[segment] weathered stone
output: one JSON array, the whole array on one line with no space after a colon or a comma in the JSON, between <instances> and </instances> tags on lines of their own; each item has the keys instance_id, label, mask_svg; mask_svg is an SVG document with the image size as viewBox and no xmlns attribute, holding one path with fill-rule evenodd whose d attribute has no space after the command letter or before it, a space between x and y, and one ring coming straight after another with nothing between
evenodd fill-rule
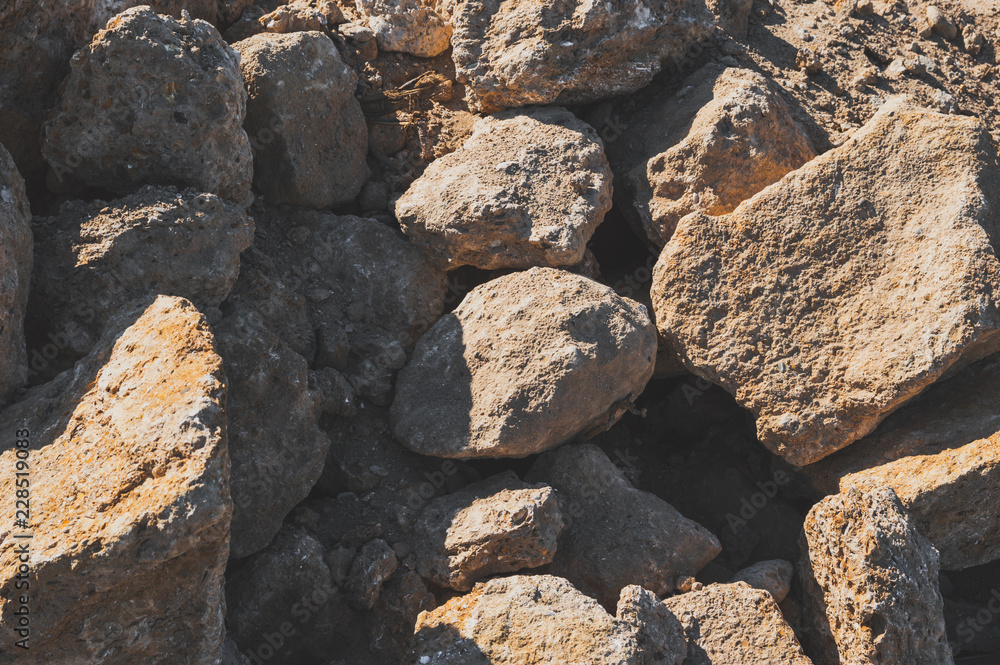
<instances>
[{"instance_id":1,"label":"weathered stone","mask_svg":"<svg viewBox=\"0 0 1000 665\"><path fill-rule=\"evenodd\" d=\"M417 569L421 576L439 585L462 591L469 591L475 581L492 575L540 566L550 562L555 553L557 537L563 524L554 492L549 486L524 484L510 471L434 500L424 510L416 525L415 547L417 558Z\"/></svg>"},{"instance_id":2,"label":"weathered stone","mask_svg":"<svg viewBox=\"0 0 1000 665\"><path fill-rule=\"evenodd\" d=\"M808 548L800 561L800 574L806 585L809 618L816 640L814 658L818 665L835 665L839 663L906 663L916 665L949 665L954 662L945 632L942 598L938 588L938 554L931 544L921 535L893 491L887 487L863 493L853 488L847 492L827 497L813 507L806 519L804 527Z\"/></svg>"},{"instance_id":3,"label":"weathered stone","mask_svg":"<svg viewBox=\"0 0 1000 665\"><path fill-rule=\"evenodd\" d=\"M222 365L204 317L184 299L163 296L114 320L92 353L71 371L32 391L0 416L3 428L0 446L0 487L11 499L0 508L0 633L0 660L42 664L111 662L151 662L212 663L223 648L223 575L228 554L230 503L225 418L226 388ZM15 523L15 457L27 449L30 484L30 527ZM29 651L15 647L20 595L29 596L30 628ZM28 566L27 589L17 582L21 564ZM27 543L27 560L20 558L15 543ZM17 538L24 531L32 534L30 540ZM26 449L14 440L28 441Z\"/></svg>"},{"instance_id":4,"label":"weathered stone","mask_svg":"<svg viewBox=\"0 0 1000 665\"><path fill-rule=\"evenodd\" d=\"M427 588L418 574L412 571L405 571L394 575L385 585L372 611L368 615L367 622L370 638L370 647L375 651L382 653L394 663L401 663L414 633L414 627L421 612L433 610L437 604L434 597Z\"/></svg>"},{"instance_id":5,"label":"weathered stone","mask_svg":"<svg viewBox=\"0 0 1000 665\"><path fill-rule=\"evenodd\" d=\"M775 603L781 603L789 593L794 572L794 565L790 562L778 559L758 562L736 573L732 578L731 582L745 582L754 588L767 591L773 596Z\"/></svg>"},{"instance_id":6,"label":"weathered stone","mask_svg":"<svg viewBox=\"0 0 1000 665\"><path fill-rule=\"evenodd\" d=\"M747 34L749 16L753 5L753 0L707 0L707 6L717 18L719 26L729 35L737 39L745 38Z\"/></svg>"},{"instance_id":7,"label":"weathered stone","mask_svg":"<svg viewBox=\"0 0 1000 665\"><path fill-rule=\"evenodd\" d=\"M994 297L1000 287L1000 268L991 239L1000 235L994 209L1000 209L997 156L983 123L973 118L941 115L893 100L841 147L825 153L747 201L730 214L714 217L696 213L683 218L654 269L653 304L659 330L679 352L690 370L722 386L756 415L758 436L769 449L796 465L814 462L870 433L879 422L944 374L995 351L1000 343L1000 317Z\"/></svg>"},{"instance_id":8,"label":"weathered stone","mask_svg":"<svg viewBox=\"0 0 1000 665\"><path fill-rule=\"evenodd\" d=\"M611 206L612 175L596 131L564 109L556 107L523 112L511 112L480 119L463 147L434 161L396 203L395 214L405 232L427 251L428 255L449 270L466 264L485 269L569 266L583 261L587 243Z\"/></svg>"},{"instance_id":9,"label":"weathered stone","mask_svg":"<svg viewBox=\"0 0 1000 665\"><path fill-rule=\"evenodd\" d=\"M544 267L494 279L472 290L453 313L445 315L420 340L408 365L400 372L391 411L395 438L418 453L443 457L522 457L551 448L575 437L592 435L613 425L645 387L652 374L656 343L655 332L642 305L618 296L611 288L567 272Z\"/></svg>"},{"instance_id":10,"label":"weathered stone","mask_svg":"<svg viewBox=\"0 0 1000 665\"><path fill-rule=\"evenodd\" d=\"M929 5L926 9L926 16L928 24L935 33L947 39L955 39L958 35L958 28L952 20L939 8L933 5Z\"/></svg>"},{"instance_id":11,"label":"weathered stone","mask_svg":"<svg viewBox=\"0 0 1000 665\"><path fill-rule=\"evenodd\" d=\"M436 3L428 0L357 0L357 8L366 19L373 33L380 51L401 52L427 58L439 55L449 48L452 29L448 23L434 8Z\"/></svg>"},{"instance_id":12,"label":"weathered stone","mask_svg":"<svg viewBox=\"0 0 1000 665\"><path fill-rule=\"evenodd\" d=\"M920 531L939 551L942 568L952 570L985 564L1000 557L1000 509L993 491L1000 479L1000 358L993 356L967 367L952 378L932 386L909 404L887 418L873 433L849 447L817 463L799 469L822 493L831 494L853 487L868 491L881 487L892 487Z\"/></svg>"},{"instance_id":13,"label":"weathered stone","mask_svg":"<svg viewBox=\"0 0 1000 665\"><path fill-rule=\"evenodd\" d=\"M371 610L380 595L383 583L397 570L398 562L393 550L383 539L374 539L363 546L351 565L346 580L346 591L350 602L357 608Z\"/></svg>"},{"instance_id":14,"label":"weathered stone","mask_svg":"<svg viewBox=\"0 0 1000 665\"><path fill-rule=\"evenodd\" d=\"M713 28L714 19L703 3L695 0L630 0L618 6L576 0L559 5L539 0L512 3L499 0L447 0L439 5L454 27L452 39L454 61L459 80L468 85L469 104L475 111L488 112L531 104L577 104L632 92L646 85L661 70L664 61L680 62L690 46Z\"/></svg>"},{"instance_id":15,"label":"weathered stone","mask_svg":"<svg viewBox=\"0 0 1000 665\"><path fill-rule=\"evenodd\" d=\"M33 244L31 228L31 214L23 180L17 170L11 156L4 147L0 144L0 317L3 321L0 332L0 404L7 399L12 391L23 385L27 376L27 358L23 325L28 300L30 279L33 262Z\"/></svg>"},{"instance_id":16,"label":"weathered stone","mask_svg":"<svg viewBox=\"0 0 1000 665\"><path fill-rule=\"evenodd\" d=\"M275 33L287 33L305 31L323 31L345 21L341 8L332 0L293 0L286 5L281 5L272 12L262 15L257 21L260 31Z\"/></svg>"},{"instance_id":17,"label":"weathered stone","mask_svg":"<svg viewBox=\"0 0 1000 665\"><path fill-rule=\"evenodd\" d=\"M242 209L211 194L151 186L109 203L104 201L65 203L53 217L36 219L33 228L37 241L32 291L27 314L30 324L48 331L51 339L62 340L62 352L72 361L88 353L102 333L105 324L123 305L155 295L171 295L187 298L201 309L220 306L235 282L240 269L240 253L251 245L254 225Z\"/></svg>"},{"instance_id":18,"label":"weathered stone","mask_svg":"<svg viewBox=\"0 0 1000 665\"><path fill-rule=\"evenodd\" d=\"M353 94L358 80L355 72L345 65L331 39L321 32L293 32L288 34L260 34L233 45L242 57L240 67L249 94L245 126L254 154L254 186L269 204L287 203L322 208L349 202L357 196L367 176L367 128L360 104Z\"/></svg>"},{"instance_id":19,"label":"weathered stone","mask_svg":"<svg viewBox=\"0 0 1000 665\"><path fill-rule=\"evenodd\" d=\"M532 482L545 482L556 489L561 512L566 524L558 540L556 555L546 572L566 578L578 589L596 598L607 607L613 606L622 588L635 583L659 595L674 591L678 578L694 575L719 554L721 547L716 537L702 526L686 518L662 499L633 487L621 472L599 448L591 444L564 446L542 456L530 470L527 479Z\"/></svg>"},{"instance_id":20,"label":"weathered stone","mask_svg":"<svg viewBox=\"0 0 1000 665\"><path fill-rule=\"evenodd\" d=\"M516 575L477 584L470 593L454 598L431 612L422 612L417 623L413 646L404 663L410 665L433 663L439 665L528 665L545 661L586 665L680 665L684 651L679 649L677 619L664 609L648 591L633 586L623 592L617 619L608 614L597 602L577 590L566 580L549 575L527 576Z\"/></svg>"},{"instance_id":21,"label":"weathered stone","mask_svg":"<svg viewBox=\"0 0 1000 665\"><path fill-rule=\"evenodd\" d=\"M147 5L127 10L111 20L93 40L72 57L70 74L61 87L61 102L45 124L43 153L59 180L69 173L89 184L125 194L142 184L165 184L186 186L220 195L241 205L249 202L252 171L250 144L242 126L246 110L246 96L239 70L239 57L211 24L199 20L175 19L154 13Z\"/></svg>"},{"instance_id":22,"label":"weathered stone","mask_svg":"<svg viewBox=\"0 0 1000 665\"><path fill-rule=\"evenodd\" d=\"M652 243L661 247L669 240L681 218L693 211L713 215L729 214L741 203L813 158L816 154L809 141L792 118L787 106L770 82L758 73L743 69L708 65L684 81L683 93L652 102L637 112L615 147L616 153L627 155L628 162L623 191L630 195L641 225Z\"/></svg>"},{"instance_id":23,"label":"weathered stone","mask_svg":"<svg viewBox=\"0 0 1000 665\"><path fill-rule=\"evenodd\" d=\"M687 637L687 656L683 665L745 665L749 663L766 663L770 665L812 665L799 644L791 627L787 624L771 594L741 582L731 584L712 584L702 590L668 598L663 603L679 618Z\"/></svg>"}]
</instances>

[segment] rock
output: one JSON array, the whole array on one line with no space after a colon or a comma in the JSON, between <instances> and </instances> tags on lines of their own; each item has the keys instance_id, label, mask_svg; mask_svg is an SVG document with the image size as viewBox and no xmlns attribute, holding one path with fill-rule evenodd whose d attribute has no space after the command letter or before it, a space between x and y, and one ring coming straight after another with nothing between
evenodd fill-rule
<instances>
[{"instance_id":1,"label":"rock","mask_svg":"<svg viewBox=\"0 0 1000 665\"><path fill-rule=\"evenodd\" d=\"M92 353L74 369L28 392L23 400L1 413L0 486L9 500L0 511L0 542L7 544L0 553L0 660L30 663L96 663L113 656L119 662L157 662L167 653L183 654L180 663L211 663L221 656L223 645L223 576L227 558L231 509L226 436L226 379L206 321L188 301L165 296L115 319ZM30 529L15 524L15 453L21 449L14 437L28 443L30 486ZM30 608L29 650L14 647L21 606ZM30 567L28 588L18 566ZM15 542L29 549L24 560ZM17 539L30 530L31 539Z\"/></svg>"},{"instance_id":2,"label":"rock","mask_svg":"<svg viewBox=\"0 0 1000 665\"><path fill-rule=\"evenodd\" d=\"M971 28L963 29L963 45L965 52L971 55L978 55L982 49L986 42L986 41L982 34Z\"/></svg>"},{"instance_id":3,"label":"rock","mask_svg":"<svg viewBox=\"0 0 1000 665\"><path fill-rule=\"evenodd\" d=\"M294 0L286 5L281 5L274 11L263 15L256 21L263 32L280 33L286 33L306 31L323 31L345 21L341 8L332 0Z\"/></svg>"},{"instance_id":4,"label":"rock","mask_svg":"<svg viewBox=\"0 0 1000 665\"><path fill-rule=\"evenodd\" d=\"M527 665L544 661L593 665L680 665L684 653L677 650L679 629L676 618L666 612L648 591L632 587L624 593L617 619L611 616L594 600L579 592L566 580L549 575L527 576L516 575L477 584L471 593L454 598L431 612L423 612L417 620L413 645L404 663L410 665L433 663L437 665Z\"/></svg>"},{"instance_id":5,"label":"rock","mask_svg":"<svg viewBox=\"0 0 1000 665\"><path fill-rule=\"evenodd\" d=\"M213 327L229 381L228 414L229 448L232 461L231 480L234 509L232 520L232 557L242 558L262 549L273 539L286 515L308 495L320 476L331 443L318 427L322 402L320 395L308 389L308 363L267 328L259 325L245 312L237 310Z\"/></svg>"},{"instance_id":6,"label":"rock","mask_svg":"<svg viewBox=\"0 0 1000 665\"><path fill-rule=\"evenodd\" d=\"M749 16L752 9L753 0L707 0L708 7L717 18L719 27L732 37L738 39L744 39L747 34Z\"/></svg>"},{"instance_id":7,"label":"rock","mask_svg":"<svg viewBox=\"0 0 1000 665\"><path fill-rule=\"evenodd\" d=\"M823 67L822 62L814 51L810 49L799 49L796 55L795 64L796 68L809 74L815 74L820 72Z\"/></svg>"},{"instance_id":8,"label":"rock","mask_svg":"<svg viewBox=\"0 0 1000 665\"><path fill-rule=\"evenodd\" d=\"M1000 479L1000 359L993 356L968 367L946 381L936 383L906 406L888 417L873 433L851 446L817 463L798 469L822 493L831 494L854 487L866 492L881 487L891 487L906 508L921 534L928 538L939 552L942 569L953 570L981 565L1000 558L1000 514L992 491Z\"/></svg>"},{"instance_id":9,"label":"rock","mask_svg":"<svg viewBox=\"0 0 1000 665\"><path fill-rule=\"evenodd\" d=\"M744 665L748 663L766 663L770 665L813 665L803 652L791 628L785 621L771 594L741 582L730 584L712 584L702 590L668 598L663 603L680 621L688 638L686 665Z\"/></svg>"},{"instance_id":10,"label":"rock","mask_svg":"<svg viewBox=\"0 0 1000 665\"><path fill-rule=\"evenodd\" d=\"M372 649L382 653L394 663L402 662L419 616L421 612L433 610L437 604L434 597L423 583L418 574L412 571L401 572L395 575L385 584L372 612L368 614L367 624Z\"/></svg>"},{"instance_id":11,"label":"rock","mask_svg":"<svg viewBox=\"0 0 1000 665\"><path fill-rule=\"evenodd\" d=\"M870 433L885 417L943 375L998 349L1000 320L992 294L1000 287L1000 268L990 239L1000 233L991 211L999 206L996 155L980 120L915 109L898 100L884 107L845 144L816 158L725 216L710 217L697 213L684 217L654 268L653 305L660 333L678 350L689 370L722 386L756 415L758 436L767 448L796 465L813 463Z\"/></svg>"},{"instance_id":12,"label":"rock","mask_svg":"<svg viewBox=\"0 0 1000 665\"><path fill-rule=\"evenodd\" d=\"M958 28L955 24L938 6L929 5L926 10L927 22L935 33L949 40L954 39L958 36Z\"/></svg>"},{"instance_id":13,"label":"rock","mask_svg":"<svg viewBox=\"0 0 1000 665\"><path fill-rule=\"evenodd\" d=\"M23 385L27 377L27 358L23 323L28 300L30 279L33 263L33 242L31 228L31 213L25 189L25 184L17 170L11 156L4 147L0 144L0 277L0 317L3 321L0 333L0 402L4 402L14 390Z\"/></svg>"},{"instance_id":14,"label":"rock","mask_svg":"<svg viewBox=\"0 0 1000 665\"><path fill-rule=\"evenodd\" d=\"M446 51L450 46L452 28L446 20L433 8L435 3L418 0L358 0L357 7L373 32L380 51L401 52L424 58L434 57Z\"/></svg>"},{"instance_id":15,"label":"rock","mask_svg":"<svg viewBox=\"0 0 1000 665\"><path fill-rule=\"evenodd\" d=\"M808 550L800 561L800 576L805 580L814 632L817 637L817 661L819 665L868 662L950 665L953 661L945 632L942 598L937 586L938 558L936 550L919 532L893 491L887 487L863 493L853 488L845 493L827 497L813 507L806 519L804 527Z\"/></svg>"},{"instance_id":16,"label":"rock","mask_svg":"<svg viewBox=\"0 0 1000 665\"><path fill-rule=\"evenodd\" d=\"M766 78L749 70L708 65L685 80L681 94L654 101L636 112L613 149L616 172L626 172L621 193L627 194L636 212L645 235L655 246L662 246L669 240L680 219L693 211L715 216L732 212L739 204L815 157L815 150L793 119L785 102Z\"/></svg>"},{"instance_id":17,"label":"rock","mask_svg":"<svg viewBox=\"0 0 1000 665\"><path fill-rule=\"evenodd\" d=\"M551 562L556 550L556 541L563 524L554 492L549 486L525 484L509 471L448 495L437 498L424 509L416 525L415 548L419 575L441 586L468 592L475 582L485 577L540 566Z\"/></svg>"},{"instance_id":18,"label":"rock","mask_svg":"<svg viewBox=\"0 0 1000 665\"><path fill-rule=\"evenodd\" d=\"M731 582L745 582L754 588L767 591L773 596L775 603L781 603L789 593L794 572L793 564L784 560L770 560L756 563L740 571L733 576Z\"/></svg>"},{"instance_id":19,"label":"rock","mask_svg":"<svg viewBox=\"0 0 1000 665\"><path fill-rule=\"evenodd\" d=\"M34 221L34 232L38 240L28 321L66 339L63 351L73 361L89 352L100 336L106 323L123 305L157 294L186 297L202 310L220 305L233 287L240 269L240 255L252 242L254 226L243 209L216 196L189 190L146 186L129 196L113 201L73 201L63 204L55 215ZM33 372L43 369L32 365Z\"/></svg>"},{"instance_id":20,"label":"rock","mask_svg":"<svg viewBox=\"0 0 1000 665\"><path fill-rule=\"evenodd\" d=\"M590 443L563 447L545 454L533 465L527 477L530 482L546 482L557 490L557 497L566 525L559 537L556 555L546 572L566 578L578 589L596 598L607 607L613 606L622 588L636 583L660 596L673 591L679 578L694 575L719 554L721 547L716 537L697 523L687 519L662 499L633 487L620 471L600 449Z\"/></svg>"},{"instance_id":21,"label":"rock","mask_svg":"<svg viewBox=\"0 0 1000 665\"><path fill-rule=\"evenodd\" d=\"M487 269L570 266L582 261L589 240L611 206L612 175L596 131L564 109L556 107L523 112L512 112L477 120L472 135L461 148L434 161L396 203L395 214L405 232L444 268L451 269L466 265Z\"/></svg>"},{"instance_id":22,"label":"rock","mask_svg":"<svg viewBox=\"0 0 1000 665\"><path fill-rule=\"evenodd\" d=\"M459 80L468 86L469 103L473 110L486 113L531 104L578 104L633 92L649 83L667 60L680 63L689 47L712 30L714 19L703 3L693 0L630 0L619 6L589 3L574 0L559 6L538 0L513 4L495 0L447 0L439 6L454 26L452 55Z\"/></svg>"},{"instance_id":23,"label":"rock","mask_svg":"<svg viewBox=\"0 0 1000 665\"><path fill-rule=\"evenodd\" d=\"M246 110L246 95L239 72L239 57L209 23L157 15L145 5L124 11L72 58L70 75L62 84L60 105L45 123L43 153L59 180L68 173L91 185L126 194L142 184L172 184L214 193L239 204L249 203L252 172L250 145L242 126ZM143 68L137 70L135 62L143 62Z\"/></svg>"},{"instance_id":24,"label":"rock","mask_svg":"<svg viewBox=\"0 0 1000 665\"><path fill-rule=\"evenodd\" d=\"M287 34L260 34L234 44L241 57L240 67L249 94L245 126L254 152L254 185L269 204L294 204L317 208L324 208L349 202L357 196L367 177L367 128L360 104L353 94L358 80L355 72L345 65L331 39L321 32L295 32Z\"/></svg>"},{"instance_id":25,"label":"rock","mask_svg":"<svg viewBox=\"0 0 1000 665\"><path fill-rule=\"evenodd\" d=\"M350 567L346 581L346 590L350 603L360 609L372 609L381 592L382 586L387 579L397 570L398 562L393 550L384 540L375 539L366 544L357 555Z\"/></svg>"},{"instance_id":26,"label":"rock","mask_svg":"<svg viewBox=\"0 0 1000 665\"><path fill-rule=\"evenodd\" d=\"M537 268L497 278L473 289L455 311L442 317L420 340L408 365L399 373L391 414L394 437L419 454L458 458L522 457L546 450L578 436L588 436L611 427L639 395L652 375L656 344L655 332L642 305L618 296L611 288L573 274L548 268Z\"/></svg>"}]
</instances>

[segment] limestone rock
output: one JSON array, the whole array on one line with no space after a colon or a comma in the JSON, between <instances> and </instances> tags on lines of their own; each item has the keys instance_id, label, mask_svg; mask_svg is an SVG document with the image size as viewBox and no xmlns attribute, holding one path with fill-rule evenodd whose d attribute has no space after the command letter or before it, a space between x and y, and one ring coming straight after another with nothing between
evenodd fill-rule
<instances>
[{"instance_id":1,"label":"limestone rock","mask_svg":"<svg viewBox=\"0 0 1000 665\"><path fill-rule=\"evenodd\" d=\"M445 0L440 6L455 28L452 36L453 58L459 79L469 87L469 102L475 111L489 112L531 104L577 104L632 92L648 84L666 61L680 62L691 45L711 31L715 20L699 0L631 0L615 6L577 0L557 5L541 0L511 3L500 0Z\"/></svg>"},{"instance_id":2,"label":"limestone rock","mask_svg":"<svg viewBox=\"0 0 1000 665\"><path fill-rule=\"evenodd\" d=\"M366 19L375 37L379 51L402 52L425 58L433 57L441 54L449 48L452 29L448 22L435 10L435 2L427 0L357 0L356 4L359 11Z\"/></svg>"},{"instance_id":3,"label":"limestone rock","mask_svg":"<svg viewBox=\"0 0 1000 665\"><path fill-rule=\"evenodd\" d=\"M587 243L611 206L611 174L597 131L557 106L525 112L510 112L477 120L470 138L457 150L434 161L396 203L395 214L405 232L427 251L428 255L449 270L466 264L485 269L569 266L583 261Z\"/></svg>"},{"instance_id":4,"label":"limestone rock","mask_svg":"<svg viewBox=\"0 0 1000 665\"><path fill-rule=\"evenodd\" d=\"M23 323L28 300L29 285L33 262L33 244L31 228L31 214L23 180L17 170L11 156L4 147L0 144L0 318L3 322L0 333L0 403L25 382L27 361Z\"/></svg>"},{"instance_id":5,"label":"limestone rock","mask_svg":"<svg viewBox=\"0 0 1000 665\"><path fill-rule=\"evenodd\" d=\"M638 162L633 166L629 165L624 184L646 235L654 245L662 246L669 240L681 218L693 211L715 216L730 213L741 203L813 158L816 154L809 141L792 118L789 109L771 83L758 73L743 69L708 65L684 81L683 93L650 103L637 113L615 148Z\"/></svg>"},{"instance_id":6,"label":"limestone rock","mask_svg":"<svg viewBox=\"0 0 1000 665\"><path fill-rule=\"evenodd\" d=\"M418 620L414 642L405 664L470 665L528 665L545 661L586 665L680 665L684 652L677 648L680 628L675 617L666 612L648 591L632 587L624 593L617 618L611 616L594 600L579 592L566 580L549 575L527 576L516 575L477 584L469 594L456 597L431 612L422 612Z\"/></svg>"},{"instance_id":7,"label":"limestone rock","mask_svg":"<svg viewBox=\"0 0 1000 665\"><path fill-rule=\"evenodd\" d=\"M805 580L814 630L820 640L817 657L818 665L871 662L946 665L954 663L945 632L942 597L938 589L938 553L920 533L893 491L886 487L863 493L855 489L827 497L813 507L806 519L804 527L808 549L800 562L800 575Z\"/></svg>"},{"instance_id":8,"label":"limestone rock","mask_svg":"<svg viewBox=\"0 0 1000 665\"><path fill-rule=\"evenodd\" d=\"M236 43L235 47L241 56L240 68L249 94L245 126L254 152L254 187L271 204L287 203L322 208L349 202L357 196L367 177L367 128L360 104L353 94L358 80L355 72L345 65L331 39L321 32L294 32L287 34L261 34Z\"/></svg>"},{"instance_id":9,"label":"limestone rock","mask_svg":"<svg viewBox=\"0 0 1000 665\"><path fill-rule=\"evenodd\" d=\"M778 559L758 562L736 573L732 578L731 582L745 582L754 588L767 591L773 596L775 603L781 603L787 596L790 590L794 569L793 563Z\"/></svg>"},{"instance_id":10,"label":"limestone rock","mask_svg":"<svg viewBox=\"0 0 1000 665\"><path fill-rule=\"evenodd\" d=\"M686 518L662 499L633 487L621 472L596 445L583 444L563 447L543 455L530 470L527 479L532 482L545 482L556 489L561 512L566 524L558 540L556 555L546 572L566 578L578 589L596 598L607 607L613 606L622 588L631 584L638 584L658 595L673 591L679 578L694 575L722 551L718 539L705 528Z\"/></svg>"},{"instance_id":11,"label":"limestone rock","mask_svg":"<svg viewBox=\"0 0 1000 665\"><path fill-rule=\"evenodd\" d=\"M653 305L659 330L679 352L689 370L722 386L756 416L759 439L771 450L797 466L817 461L868 434L887 416L944 374L991 353L1000 345L1000 318L994 296L1000 286L1000 267L991 238L1000 237L997 157L984 125L974 118L936 114L896 100L885 106L845 144L809 162L726 215L710 217L698 212L683 218L654 269Z\"/></svg>"},{"instance_id":12,"label":"limestone rock","mask_svg":"<svg viewBox=\"0 0 1000 665\"><path fill-rule=\"evenodd\" d=\"M510 471L432 501L424 510L416 525L415 545L418 570L421 576L439 585L462 591L470 591L475 581L492 575L540 566L550 562L555 553L557 537L563 525L553 488L542 485L531 485L521 481Z\"/></svg>"},{"instance_id":13,"label":"limestone rock","mask_svg":"<svg viewBox=\"0 0 1000 665\"><path fill-rule=\"evenodd\" d=\"M887 418L873 433L849 447L817 463L799 469L820 491L830 494L853 487L868 491L881 487L892 487L922 534L939 550L942 569L952 570L985 564L1000 557L1000 511L993 491L1000 479L1000 358L992 356L966 368L952 378L932 386L909 404Z\"/></svg>"},{"instance_id":14,"label":"limestone rock","mask_svg":"<svg viewBox=\"0 0 1000 665\"><path fill-rule=\"evenodd\" d=\"M688 650L684 665L745 665L749 663L766 663L770 665L812 665L799 644L792 629L785 621L777 604L768 592L753 588L742 582L731 584L711 584L704 589L665 599L664 603L680 620L688 639Z\"/></svg>"},{"instance_id":15,"label":"limestone rock","mask_svg":"<svg viewBox=\"0 0 1000 665\"><path fill-rule=\"evenodd\" d=\"M546 268L536 268L492 280L473 289L455 311L442 317L419 341L411 359L399 375L391 411L394 437L417 453L446 457L522 457L551 448L575 437L591 435L610 427L639 395L652 375L656 345L656 334L643 306L618 296L611 288L568 272Z\"/></svg>"},{"instance_id":16,"label":"limestone rock","mask_svg":"<svg viewBox=\"0 0 1000 665\"><path fill-rule=\"evenodd\" d=\"M29 442L30 503L29 588L16 588L19 560L15 523L13 499L0 507L0 633L0 660L42 664L102 662L112 653L116 662L180 663L193 664L215 662L223 648L223 575L227 560L231 509L225 418L226 380L206 321L187 300L165 296L115 319L92 353L72 371L28 392L24 400L3 411L0 450L1 486L6 496L14 497L16 434ZM30 651L15 648L19 597L28 591L30 618Z\"/></svg>"},{"instance_id":17,"label":"limestone rock","mask_svg":"<svg viewBox=\"0 0 1000 665\"><path fill-rule=\"evenodd\" d=\"M182 185L219 195L240 204L249 203L252 168L249 140L242 126L246 110L246 96L239 70L239 57L211 24L198 20L178 20L154 13L147 5L127 10L114 18L91 42L72 57L70 74L61 87L61 103L45 123L43 153L58 178L70 173L90 185L126 194L142 184Z\"/></svg>"}]
</instances>

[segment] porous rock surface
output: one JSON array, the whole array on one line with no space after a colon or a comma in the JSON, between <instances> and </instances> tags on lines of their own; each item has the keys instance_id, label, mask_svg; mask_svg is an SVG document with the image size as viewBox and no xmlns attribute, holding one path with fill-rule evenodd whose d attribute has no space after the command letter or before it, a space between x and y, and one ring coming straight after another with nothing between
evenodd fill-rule
<instances>
[{"instance_id":1,"label":"porous rock surface","mask_svg":"<svg viewBox=\"0 0 1000 665\"><path fill-rule=\"evenodd\" d=\"M61 101L45 123L43 153L59 180L70 174L89 184L125 194L143 184L181 185L213 193L240 204L249 203L252 172L250 145L243 127L247 98L239 68L239 57L211 24L200 20L176 19L154 13L147 5L129 9L112 19L90 43L72 56L69 75L60 87Z\"/></svg>"},{"instance_id":2,"label":"porous rock surface","mask_svg":"<svg viewBox=\"0 0 1000 665\"><path fill-rule=\"evenodd\" d=\"M442 317L419 341L407 366L399 374L392 409L393 436L417 453L445 457L523 457L550 448L580 435L591 435L610 427L639 395L652 375L656 343L655 331L643 306L619 296L610 288L578 275L549 268L536 268L489 281L470 292L455 311Z\"/></svg>"},{"instance_id":3,"label":"porous rock surface","mask_svg":"<svg viewBox=\"0 0 1000 665\"><path fill-rule=\"evenodd\" d=\"M0 144L0 318L3 322L0 328L0 404L25 381L27 374L27 360L23 325L28 299L29 285L33 262L33 243L31 229L31 214L23 180L17 170L10 153Z\"/></svg>"},{"instance_id":4,"label":"porous rock surface","mask_svg":"<svg viewBox=\"0 0 1000 665\"><path fill-rule=\"evenodd\" d=\"M459 149L434 161L396 203L395 213L404 231L446 270L468 265L486 269L571 266L583 261L587 243L611 206L611 173L596 131L564 109L556 107L518 112L509 112L477 120L470 137Z\"/></svg>"},{"instance_id":5,"label":"porous rock surface","mask_svg":"<svg viewBox=\"0 0 1000 665\"><path fill-rule=\"evenodd\" d=\"M758 562L736 573L732 578L731 582L744 582L756 589L768 591L773 597L776 603L781 603L787 596L790 590L794 571L794 565L788 561L778 559Z\"/></svg>"},{"instance_id":6,"label":"porous rock surface","mask_svg":"<svg viewBox=\"0 0 1000 665\"><path fill-rule=\"evenodd\" d=\"M115 319L92 353L72 371L28 392L24 399L0 414L4 430L0 451L1 486L6 496L14 497L16 442L22 435L29 442L30 528L16 527L13 500L4 503L0 528L0 623L3 627L0 660L33 663L100 662L113 652L116 662L209 663L221 655L224 635L223 575L227 561L231 509L225 415L226 381L208 324L187 300L165 296ZM27 590L30 600L30 649L15 648L18 600ZM16 589L19 560L16 533L31 532L27 558L29 588Z\"/></svg>"},{"instance_id":7,"label":"porous rock surface","mask_svg":"<svg viewBox=\"0 0 1000 665\"><path fill-rule=\"evenodd\" d=\"M401 52L407 53L420 57L428 58L439 55L449 48L453 28L435 9L436 2L425 0L357 0L356 6L371 28L380 51Z\"/></svg>"},{"instance_id":8,"label":"porous rock surface","mask_svg":"<svg viewBox=\"0 0 1000 665\"><path fill-rule=\"evenodd\" d=\"M726 215L711 217L697 212L684 218L656 263L652 295L657 327L693 372L723 387L756 416L759 440L772 451L797 465L815 462L871 432L879 422L944 374L997 350L1000 318L994 296L1000 283L1000 269L992 239L998 235L996 153L980 120L917 109L898 99L889 103L845 144L818 157Z\"/></svg>"}]
</instances>

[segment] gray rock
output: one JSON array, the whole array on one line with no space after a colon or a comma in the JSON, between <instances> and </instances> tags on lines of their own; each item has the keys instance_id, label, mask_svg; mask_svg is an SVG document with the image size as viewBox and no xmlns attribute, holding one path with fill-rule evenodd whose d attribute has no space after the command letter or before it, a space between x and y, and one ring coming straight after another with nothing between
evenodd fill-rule
<instances>
[{"instance_id":1,"label":"gray rock","mask_svg":"<svg viewBox=\"0 0 1000 665\"><path fill-rule=\"evenodd\" d=\"M15 389L23 385L27 377L27 359L23 324L28 301L29 285L33 261L33 242L31 228L31 215L24 182L17 170L11 156L4 147L0 144L0 277L0 314L4 323L0 331L0 403L7 399Z\"/></svg>"},{"instance_id":2,"label":"gray rock","mask_svg":"<svg viewBox=\"0 0 1000 665\"><path fill-rule=\"evenodd\" d=\"M379 51L402 52L427 58L439 55L449 48L452 26L433 8L435 3L428 3L421 0L358 0L356 4L359 11L367 20L376 40Z\"/></svg>"},{"instance_id":3,"label":"gray rock","mask_svg":"<svg viewBox=\"0 0 1000 665\"><path fill-rule=\"evenodd\" d=\"M778 559L758 562L736 573L730 582L745 582L754 588L767 591L773 596L776 603L781 603L789 593L794 572L794 565L790 562Z\"/></svg>"}]
</instances>

